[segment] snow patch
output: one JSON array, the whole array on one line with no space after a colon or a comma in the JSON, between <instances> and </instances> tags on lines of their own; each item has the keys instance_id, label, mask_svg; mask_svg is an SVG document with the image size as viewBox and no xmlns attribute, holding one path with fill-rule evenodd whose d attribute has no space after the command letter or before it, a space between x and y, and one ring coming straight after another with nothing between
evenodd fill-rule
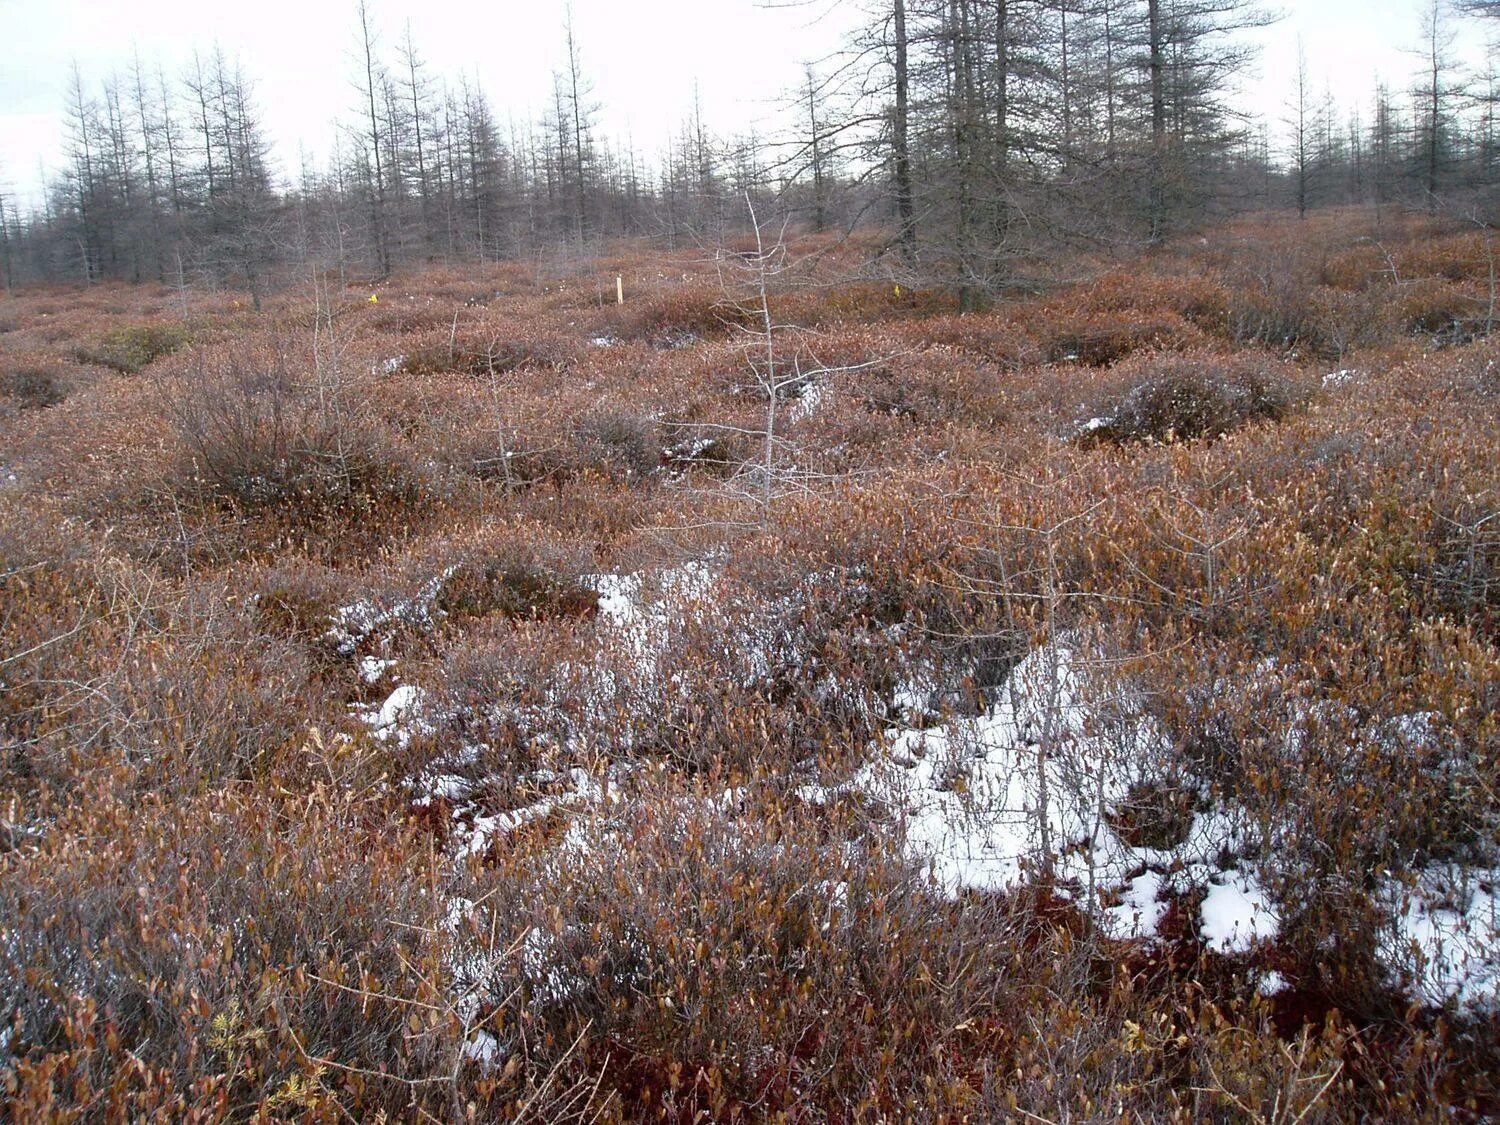
<instances>
[{"instance_id":1,"label":"snow patch","mask_svg":"<svg viewBox=\"0 0 1500 1125\"><path fill-rule=\"evenodd\" d=\"M1492 1012L1500 1008L1500 868L1476 868L1455 864L1441 864L1429 868L1410 883L1388 881L1381 894L1391 910L1391 926L1380 942L1381 959L1417 998L1434 1007L1454 1005L1462 1009Z\"/></svg>"},{"instance_id":2,"label":"snow patch","mask_svg":"<svg viewBox=\"0 0 1500 1125\"><path fill-rule=\"evenodd\" d=\"M832 397L832 393L824 383L815 381L807 384L801 395L790 410L790 420L794 423L799 422L819 412L824 408Z\"/></svg>"},{"instance_id":3,"label":"snow patch","mask_svg":"<svg viewBox=\"0 0 1500 1125\"><path fill-rule=\"evenodd\" d=\"M414 737L428 730L428 724L423 721L422 713L427 701L426 693L414 685L402 685L394 690L377 708L357 708L361 718L370 729L373 736L382 741L392 741L404 749Z\"/></svg>"},{"instance_id":4,"label":"snow patch","mask_svg":"<svg viewBox=\"0 0 1500 1125\"><path fill-rule=\"evenodd\" d=\"M1121 937L1150 937L1157 934L1168 908L1163 896L1167 889L1164 875L1156 871L1148 870L1128 882L1123 892L1121 903L1106 910L1106 931Z\"/></svg>"},{"instance_id":5,"label":"snow patch","mask_svg":"<svg viewBox=\"0 0 1500 1125\"><path fill-rule=\"evenodd\" d=\"M1201 935L1210 948L1217 952L1241 954L1247 952L1257 941L1274 939L1279 932L1279 917L1268 896L1255 879L1244 872L1233 871L1211 880L1201 908Z\"/></svg>"},{"instance_id":6,"label":"snow patch","mask_svg":"<svg viewBox=\"0 0 1500 1125\"><path fill-rule=\"evenodd\" d=\"M466 1041L464 1047L464 1055L465 1059L476 1064L482 1071L488 1074L496 1070L502 1051L499 1040L489 1032L479 1031Z\"/></svg>"},{"instance_id":7,"label":"snow patch","mask_svg":"<svg viewBox=\"0 0 1500 1125\"><path fill-rule=\"evenodd\" d=\"M448 567L440 574L430 579L413 595L384 608L367 599L339 608L332 616L332 624L323 636L342 656L354 656L360 645L386 631L403 624L431 628L439 614L435 604L443 588L456 571L457 567Z\"/></svg>"},{"instance_id":8,"label":"snow patch","mask_svg":"<svg viewBox=\"0 0 1500 1125\"><path fill-rule=\"evenodd\" d=\"M1075 439L1086 437L1107 429L1113 425L1115 420L1113 416L1098 416L1076 424L1074 434Z\"/></svg>"},{"instance_id":9,"label":"snow patch","mask_svg":"<svg viewBox=\"0 0 1500 1125\"><path fill-rule=\"evenodd\" d=\"M379 682L396 663L394 660L377 658L373 656L366 656L361 659L358 666L358 673L361 680L368 685L373 685Z\"/></svg>"},{"instance_id":10,"label":"snow patch","mask_svg":"<svg viewBox=\"0 0 1500 1125\"><path fill-rule=\"evenodd\" d=\"M1123 799L1140 768L1165 752L1163 738L1149 722L1098 724L1081 699L1075 652L1056 643L1035 650L1013 670L988 713L924 730L889 731L883 755L859 772L853 785L895 811L903 826L907 854L925 866L936 885L951 895L963 889L1008 890L1045 871L1089 910L1108 894L1121 904L1099 913L1103 924L1118 936L1153 936L1166 909L1161 900L1168 882L1153 870L1163 858L1150 850L1125 847L1108 824L1108 812Z\"/></svg>"},{"instance_id":11,"label":"snow patch","mask_svg":"<svg viewBox=\"0 0 1500 1125\"><path fill-rule=\"evenodd\" d=\"M880 801L897 815L908 856L922 865L940 890L953 895L967 888L1005 892L1041 875L1050 875L1054 888L1094 915L1105 932L1115 938L1155 938L1172 900L1206 887L1210 907L1203 924L1217 937L1222 926L1234 933L1270 938L1276 930L1269 901L1246 873L1224 870L1247 847L1245 817L1235 809L1211 807L1196 812L1182 842L1166 849L1126 845L1110 822L1137 782L1149 781L1153 767L1170 759L1171 745L1149 719L1133 713L1128 701L1091 699L1084 661L1067 644L1049 644L1036 649L1014 668L987 713L922 730L896 729L887 733L881 754L854 778L850 786ZM1224 892L1228 886L1241 887L1258 905L1251 923L1228 913ZM919 692L910 686L897 695L896 707L909 713ZM806 797L828 799L826 790Z\"/></svg>"},{"instance_id":12,"label":"snow patch","mask_svg":"<svg viewBox=\"0 0 1500 1125\"><path fill-rule=\"evenodd\" d=\"M1279 994L1290 988L1290 984L1280 972L1271 970L1262 974L1257 981L1256 988L1259 994L1266 997L1271 997Z\"/></svg>"}]
</instances>

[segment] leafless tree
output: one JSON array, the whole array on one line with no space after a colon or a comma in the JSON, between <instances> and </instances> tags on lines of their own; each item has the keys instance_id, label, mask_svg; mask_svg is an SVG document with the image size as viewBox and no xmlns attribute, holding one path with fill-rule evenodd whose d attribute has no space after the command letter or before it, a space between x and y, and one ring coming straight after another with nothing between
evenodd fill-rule
<instances>
[{"instance_id":1,"label":"leafless tree","mask_svg":"<svg viewBox=\"0 0 1500 1125\"><path fill-rule=\"evenodd\" d=\"M357 10L359 24L361 77L360 94L369 112L365 123L371 166L371 186L369 198L370 219L374 240L376 263L382 276L391 272L391 258L386 236L386 168L382 153L382 128L377 106L377 93L383 74L378 70L375 56L376 34L372 25L366 0L359 0Z\"/></svg>"}]
</instances>

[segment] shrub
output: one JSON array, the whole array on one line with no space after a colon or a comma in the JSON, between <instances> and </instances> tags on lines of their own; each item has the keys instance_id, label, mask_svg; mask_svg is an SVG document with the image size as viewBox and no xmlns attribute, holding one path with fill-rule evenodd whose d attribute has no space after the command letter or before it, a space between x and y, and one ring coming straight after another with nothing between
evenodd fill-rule
<instances>
[{"instance_id":1,"label":"shrub","mask_svg":"<svg viewBox=\"0 0 1500 1125\"><path fill-rule=\"evenodd\" d=\"M1136 352L1151 350L1184 349L1203 342L1201 334L1177 314L1160 312L1150 315L1133 312L1098 312L1083 318L1062 318L1047 325L1041 335L1040 344L1043 360L1048 363L1073 363L1093 367L1109 366Z\"/></svg>"},{"instance_id":2,"label":"shrub","mask_svg":"<svg viewBox=\"0 0 1500 1125\"><path fill-rule=\"evenodd\" d=\"M1439 973L1392 944L1421 924L1493 947L1486 919L1496 858L1500 589L1493 440L1498 345L1409 338L1403 298L1422 315L1482 286L1469 237L1427 252L1434 225L1389 211L1381 220L1401 281L1388 272L1353 211L1282 223L1257 216L993 313L923 319L882 286L799 286L777 310L824 330L787 335L827 364L780 412L786 483L765 509L713 478L748 451L765 400L745 397L742 352L709 317L715 279L675 281L681 263L621 246L608 265L634 279L628 307L595 312L597 267L558 261L567 290L547 294L514 262L413 279L438 309L492 287L504 293L505 337L565 349L567 372L542 357L501 383L450 368L449 327L417 301L346 302L337 372L275 332L292 306L244 319L210 298L225 345L141 379L102 379L60 411L5 412L0 470L0 1116L9 1119L619 1119L1478 1120L1500 1103L1494 1011L1420 989ZM169 292L98 285L66 298L5 297L26 318L11 364L47 367L110 324L165 316ZM1022 857L1018 885L952 892L929 875L996 871L972 827L1025 830L1042 803L1069 810L1054 874ZM1239 953L1206 937L1204 880L1233 872L1263 894L1281 926ZM711 334L675 352L569 343L652 310ZM1080 678L1046 702L999 690L1045 641L1083 655ZM1225 355L1239 332L1272 349L1361 353L1337 391L1258 349ZM1042 346L1097 327L1108 366L1040 365ZM1160 888L1154 940L1110 936L1148 884ZM828 274L864 267L880 240L820 238ZM1113 832L1103 864L1138 886L1079 875L1089 832ZM458 353L482 349L495 309L465 311ZM991 739L1013 719L1015 772L990 770ZM1057 438L1090 402L1102 420L1081 442ZM1043 277L1088 275L1095 261L1036 263ZM1460 257L1467 282L1423 281ZM401 350L419 355L410 373L376 362ZM1396 921L1405 891L1434 909ZM919 789L870 784L887 767ZM1131 322L1166 333L1142 351ZM1042 793L1033 761L1060 766Z\"/></svg>"},{"instance_id":3,"label":"shrub","mask_svg":"<svg viewBox=\"0 0 1500 1125\"><path fill-rule=\"evenodd\" d=\"M738 434L723 435L706 433L696 436L686 437L663 449L660 456L660 466L669 473L679 474L690 471L698 471L719 476L729 476L745 459L744 442Z\"/></svg>"},{"instance_id":4,"label":"shrub","mask_svg":"<svg viewBox=\"0 0 1500 1125\"><path fill-rule=\"evenodd\" d=\"M1417 282L1401 287L1395 300L1396 312L1405 331L1413 334L1431 336L1441 343L1463 343L1477 329L1484 307L1479 298L1450 283L1432 280Z\"/></svg>"},{"instance_id":5,"label":"shrub","mask_svg":"<svg viewBox=\"0 0 1500 1125\"><path fill-rule=\"evenodd\" d=\"M335 393L319 398L308 383L294 379L284 353L262 357L229 354L198 364L193 378L171 405L184 460L178 477L187 491L201 491L240 510L264 512L283 522L305 526L347 523L371 517L400 517L432 499L429 477L392 437L354 409L340 404Z\"/></svg>"},{"instance_id":6,"label":"shrub","mask_svg":"<svg viewBox=\"0 0 1500 1125\"><path fill-rule=\"evenodd\" d=\"M602 411L580 419L574 426L573 439L578 449L569 459L586 467L599 467L608 472L638 478L654 472L660 465L663 446L659 423L640 415L622 411Z\"/></svg>"},{"instance_id":7,"label":"shrub","mask_svg":"<svg viewBox=\"0 0 1500 1125\"><path fill-rule=\"evenodd\" d=\"M777 812L770 792L764 828L737 825L691 793L632 802L615 822L583 823L574 834L602 845L570 858L512 863L566 907L551 915L526 904L525 884L502 892L492 876L471 931L517 924L516 908L533 927L529 957L504 964L487 984L497 1034L507 1035L516 1006L553 1059L577 1042L579 1055L564 1058L565 1080L598 1074L624 1115L736 1118L809 1104L940 1112L977 1101L964 1053L991 1050L1018 980L1024 980L1031 920L1026 909L976 903L969 909L947 907L927 897L898 862L869 843L826 841L818 817ZM835 907L812 890L831 877L843 890Z\"/></svg>"},{"instance_id":8,"label":"shrub","mask_svg":"<svg viewBox=\"0 0 1500 1125\"><path fill-rule=\"evenodd\" d=\"M43 780L57 792L69 791L93 775L112 777L123 766L129 766L121 785L132 790L192 791L208 783L265 775L316 708L315 694L303 693L306 670L296 653L278 640L249 634L218 604L206 620L201 595L160 591L152 574L106 554L69 548L44 567L28 562L25 542L0 545L0 593L16 608L0 627L0 643L9 654L0 701L0 777L16 791Z\"/></svg>"},{"instance_id":9,"label":"shrub","mask_svg":"<svg viewBox=\"0 0 1500 1125\"><path fill-rule=\"evenodd\" d=\"M554 618L589 619L598 613L598 595L592 590L539 558L526 557L518 552L511 558L474 559L464 562L444 581L437 597L437 607L454 620L495 615L524 620L540 620Z\"/></svg>"},{"instance_id":10,"label":"shrub","mask_svg":"<svg viewBox=\"0 0 1500 1125\"><path fill-rule=\"evenodd\" d=\"M380 330L408 334L449 329L453 321L452 310L435 304L430 301L423 303L401 302L383 303L379 305L378 310L366 318L372 327Z\"/></svg>"},{"instance_id":11,"label":"shrub","mask_svg":"<svg viewBox=\"0 0 1500 1125\"><path fill-rule=\"evenodd\" d=\"M895 316L929 317L958 312L956 297L951 290L897 284L892 281L835 285L809 295L798 302L803 320L853 323L883 321Z\"/></svg>"},{"instance_id":12,"label":"shrub","mask_svg":"<svg viewBox=\"0 0 1500 1125\"><path fill-rule=\"evenodd\" d=\"M406 1103L396 1083L376 1080L357 1094L310 1057L333 1055L341 1065L414 1077L452 1062L458 1046L435 1050L452 1032L402 1034L410 1007L398 1001L362 1001L355 990L365 980L380 978L397 993L421 1000L433 994L420 983L424 968L399 969L417 931L439 923L422 893L420 867L399 858L400 831L368 832L361 821L374 812L316 799L294 811L224 794L178 802L98 800L86 817L70 816L59 828L91 834L101 845L89 850L53 846L9 864L0 894L8 936L0 951L0 1008L7 1014L0 1089L9 1116L51 1120L79 1107L122 1118L222 1116L231 1100L320 1117L345 1097L375 1115L396 1115Z\"/></svg>"},{"instance_id":13,"label":"shrub","mask_svg":"<svg viewBox=\"0 0 1500 1125\"><path fill-rule=\"evenodd\" d=\"M1242 346L1261 346L1285 353L1296 351L1306 352L1320 358L1334 360L1341 354L1339 343L1331 338L1317 304L1312 298L1312 286L1297 279L1292 273L1274 271L1238 277L1232 286L1227 316L1227 331L1234 342Z\"/></svg>"},{"instance_id":14,"label":"shrub","mask_svg":"<svg viewBox=\"0 0 1500 1125\"><path fill-rule=\"evenodd\" d=\"M1488 281L1498 252L1492 223L1488 228L1473 227L1461 233L1415 240L1401 251L1400 264L1404 276L1440 278L1450 282Z\"/></svg>"},{"instance_id":15,"label":"shrub","mask_svg":"<svg viewBox=\"0 0 1500 1125\"><path fill-rule=\"evenodd\" d=\"M0 395L10 399L21 409L40 409L58 404L67 397L68 389L65 379L57 366L36 366L26 365L0 372Z\"/></svg>"},{"instance_id":16,"label":"shrub","mask_svg":"<svg viewBox=\"0 0 1500 1125\"><path fill-rule=\"evenodd\" d=\"M530 368L555 369L565 366L575 355L572 347L558 339L541 337L521 339L511 338L482 342L471 340L450 347L447 342L425 344L408 351L399 369L413 375L431 375L455 372L482 379Z\"/></svg>"},{"instance_id":17,"label":"shrub","mask_svg":"<svg viewBox=\"0 0 1500 1125\"><path fill-rule=\"evenodd\" d=\"M1218 277L1211 275L1179 275L1160 277L1133 272L1109 274L1080 286L1072 296L1074 302L1095 311L1134 312L1147 316L1158 315L1164 310L1174 312L1205 331L1217 334L1222 331L1228 314L1229 291Z\"/></svg>"},{"instance_id":18,"label":"shrub","mask_svg":"<svg viewBox=\"0 0 1500 1125\"><path fill-rule=\"evenodd\" d=\"M124 374L136 374L156 360L180 350L190 342L191 336L187 329L177 325L156 323L121 327L111 330L91 343L77 348L75 354L79 360L111 368Z\"/></svg>"},{"instance_id":19,"label":"shrub","mask_svg":"<svg viewBox=\"0 0 1500 1125\"><path fill-rule=\"evenodd\" d=\"M1096 406L1094 418L1082 427L1079 438L1086 443L1170 442L1221 436L1255 419L1280 420L1291 410L1295 399L1285 377L1269 367L1245 362L1228 362L1202 357L1178 357L1158 356L1135 366L1130 373L1137 376L1122 397Z\"/></svg>"},{"instance_id":20,"label":"shrub","mask_svg":"<svg viewBox=\"0 0 1500 1125\"><path fill-rule=\"evenodd\" d=\"M282 566L265 575L252 597L255 618L259 626L268 631L302 639L318 638L327 631L342 600L328 568L306 563L294 563Z\"/></svg>"},{"instance_id":21,"label":"shrub","mask_svg":"<svg viewBox=\"0 0 1500 1125\"><path fill-rule=\"evenodd\" d=\"M913 420L926 427L964 421L991 427L1009 414L1004 380L995 368L987 364L957 361L949 348L932 348L838 378L840 391L846 386L854 390L868 411Z\"/></svg>"},{"instance_id":22,"label":"shrub","mask_svg":"<svg viewBox=\"0 0 1500 1125\"><path fill-rule=\"evenodd\" d=\"M1016 324L996 316L967 315L963 316L941 316L922 322L920 330L922 343L945 346L978 356L1008 370L1012 370L1043 362L1041 348Z\"/></svg>"},{"instance_id":23,"label":"shrub","mask_svg":"<svg viewBox=\"0 0 1500 1125\"><path fill-rule=\"evenodd\" d=\"M691 345L700 340L721 337L733 330L733 326L753 325L757 315L755 310L735 303L715 288L683 286L628 303L610 313L610 328L619 339L644 341L656 347L667 349Z\"/></svg>"},{"instance_id":24,"label":"shrub","mask_svg":"<svg viewBox=\"0 0 1500 1125\"><path fill-rule=\"evenodd\" d=\"M525 488L547 481L560 485L572 472L564 450L554 448L536 449L508 444L503 448L486 434L470 443L466 460L467 470L475 479L493 484L502 484L515 489Z\"/></svg>"}]
</instances>

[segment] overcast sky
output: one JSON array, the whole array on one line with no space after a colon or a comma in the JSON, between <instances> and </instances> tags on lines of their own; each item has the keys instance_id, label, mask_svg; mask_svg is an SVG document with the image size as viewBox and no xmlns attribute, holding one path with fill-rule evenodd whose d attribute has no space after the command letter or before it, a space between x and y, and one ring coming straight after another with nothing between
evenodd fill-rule
<instances>
[{"instance_id":1,"label":"overcast sky","mask_svg":"<svg viewBox=\"0 0 1500 1125\"><path fill-rule=\"evenodd\" d=\"M92 88L112 69L127 70L133 51L179 75L195 47L210 51L215 42L240 59L251 78L283 173L296 168L301 145L320 163L331 146L334 118L354 109L355 0L0 0L0 183L24 201L36 201L41 173L58 167L68 75L75 60ZM573 0L575 29L607 136L630 137L642 152L657 153L690 112L697 82L706 120L724 134L771 122L780 92L798 81L802 60L827 55L847 20L833 0L800 10L766 9L753 0ZM420 51L436 75L477 77L500 115L528 122L539 114L550 87L550 74L564 62L562 0L369 0L390 56L409 19ZM1247 107L1279 118L1290 85L1300 35L1318 88L1327 83L1345 104L1366 100L1379 74L1397 88L1407 83L1415 61L1401 50L1418 39L1422 0L1284 0L1282 22L1257 36L1265 50L1244 94ZM1483 53L1477 29L1462 27L1459 50L1476 62Z\"/></svg>"}]
</instances>

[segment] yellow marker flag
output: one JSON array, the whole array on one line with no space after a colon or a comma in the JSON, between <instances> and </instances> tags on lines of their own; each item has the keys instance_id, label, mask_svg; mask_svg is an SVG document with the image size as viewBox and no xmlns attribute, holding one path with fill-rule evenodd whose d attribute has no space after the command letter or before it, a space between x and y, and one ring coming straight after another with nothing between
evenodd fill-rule
<instances>
[{"instance_id":1,"label":"yellow marker flag","mask_svg":"<svg viewBox=\"0 0 1500 1125\"><path fill-rule=\"evenodd\" d=\"M378 303L378 294L371 294L368 302L373 304Z\"/></svg>"}]
</instances>

